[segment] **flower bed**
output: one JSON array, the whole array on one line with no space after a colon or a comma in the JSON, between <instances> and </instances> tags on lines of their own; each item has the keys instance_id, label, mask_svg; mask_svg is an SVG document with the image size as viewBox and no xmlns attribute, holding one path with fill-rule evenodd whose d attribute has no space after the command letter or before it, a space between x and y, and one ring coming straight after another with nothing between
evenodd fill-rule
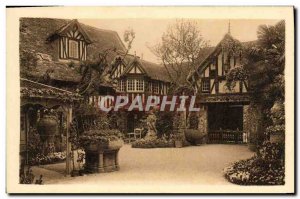
<instances>
[{"instance_id":1,"label":"flower bed","mask_svg":"<svg viewBox=\"0 0 300 199\"><path fill-rule=\"evenodd\" d=\"M277 166L275 166L272 164L265 165L259 158L255 157L254 157L247 160L244 160L236 162L232 165L224 169L226 179L233 183L243 185L284 185L284 164L281 164Z\"/></svg>"},{"instance_id":2,"label":"flower bed","mask_svg":"<svg viewBox=\"0 0 300 199\"><path fill-rule=\"evenodd\" d=\"M236 184L243 185L284 185L284 178L285 174L284 159L282 156L282 150L280 145L276 144L269 143L265 143L259 150L258 155L246 160L242 160L234 163L230 166L224 169L225 178L231 182Z\"/></svg>"},{"instance_id":3,"label":"flower bed","mask_svg":"<svg viewBox=\"0 0 300 199\"><path fill-rule=\"evenodd\" d=\"M162 148L175 147L175 141L170 139L171 140L161 139L141 139L132 143L132 147L135 148Z\"/></svg>"},{"instance_id":4,"label":"flower bed","mask_svg":"<svg viewBox=\"0 0 300 199\"><path fill-rule=\"evenodd\" d=\"M175 145L175 141L173 140L155 139L151 139L145 140L146 139L141 139L134 142L133 142L131 146L134 148L161 148L174 147Z\"/></svg>"},{"instance_id":5,"label":"flower bed","mask_svg":"<svg viewBox=\"0 0 300 199\"><path fill-rule=\"evenodd\" d=\"M79 140L80 144L84 147L86 146L94 143L97 144L101 143L105 145L108 145L110 141L116 141L121 139L122 138L122 134L117 130L88 130L90 131L85 131L83 135L80 135Z\"/></svg>"},{"instance_id":6,"label":"flower bed","mask_svg":"<svg viewBox=\"0 0 300 199\"><path fill-rule=\"evenodd\" d=\"M131 146L134 148L170 148L175 147L175 140L181 140L183 146L186 146L191 145L185 140L183 135L174 135L172 133L168 139L166 136L162 136L161 138L149 139L141 139L134 142L133 142Z\"/></svg>"},{"instance_id":7,"label":"flower bed","mask_svg":"<svg viewBox=\"0 0 300 199\"><path fill-rule=\"evenodd\" d=\"M47 155L39 154L38 154L34 157L29 160L29 164L32 165L39 165L52 164L61 162L66 160L66 152L55 152Z\"/></svg>"}]
</instances>

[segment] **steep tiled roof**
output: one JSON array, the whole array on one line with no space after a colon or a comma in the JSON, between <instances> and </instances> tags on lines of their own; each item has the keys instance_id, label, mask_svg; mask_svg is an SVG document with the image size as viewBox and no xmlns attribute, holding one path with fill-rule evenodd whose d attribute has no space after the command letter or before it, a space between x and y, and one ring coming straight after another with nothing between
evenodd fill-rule
<instances>
[{"instance_id":1,"label":"steep tiled roof","mask_svg":"<svg viewBox=\"0 0 300 199\"><path fill-rule=\"evenodd\" d=\"M77 68L73 67L71 67L67 64L56 61L50 60L52 61L40 59L37 63L37 67L29 72L29 75L27 72L27 76L32 79L38 81L46 72L50 75L51 79L63 81L72 82L78 82L81 80L81 76Z\"/></svg>"},{"instance_id":2,"label":"steep tiled roof","mask_svg":"<svg viewBox=\"0 0 300 199\"><path fill-rule=\"evenodd\" d=\"M149 76L153 79L155 80L159 80L163 81L170 82L170 79L168 74L164 66L160 65L150 62L149 62L145 60L140 60L141 63L144 68Z\"/></svg>"},{"instance_id":3,"label":"steep tiled roof","mask_svg":"<svg viewBox=\"0 0 300 199\"><path fill-rule=\"evenodd\" d=\"M220 51L220 46L223 45L221 44L227 40L232 40L237 42L240 43L243 48L251 48L255 46L256 45L256 41L241 42L236 39L235 39L229 34L225 34L223 39L214 47L212 47L208 48L206 53L202 54L204 55L200 57L202 58L197 61L199 61L199 65L197 69L198 70L202 70L204 65L208 60L209 62L209 58L215 54L219 49ZM191 78L193 73L195 73L195 71L191 71L188 77L187 77L188 79Z\"/></svg>"},{"instance_id":4,"label":"steep tiled roof","mask_svg":"<svg viewBox=\"0 0 300 199\"><path fill-rule=\"evenodd\" d=\"M173 74L171 74L175 72L171 70L167 71L167 70L163 65L154 63L143 59L140 59L139 57L132 55L127 55L125 59L125 64L127 67L123 74L126 74L124 73L129 72L128 69L132 64L135 61L139 63L143 68L151 79L169 82L171 82L171 81L170 77L168 73L169 71L170 75L175 77L177 76ZM200 64L201 62L207 58L207 56L211 54L215 48L213 47L207 47L202 50L201 53L196 61L196 62ZM182 64L181 67L185 67L185 64ZM182 76L182 78L186 79L186 76Z\"/></svg>"},{"instance_id":5,"label":"steep tiled roof","mask_svg":"<svg viewBox=\"0 0 300 199\"><path fill-rule=\"evenodd\" d=\"M85 40L88 44L92 43L92 40L91 39L84 29L85 28L81 28L81 26L78 21L79 20L75 19L69 22L64 26L63 26L54 33L55 34L63 36L67 36L67 31L75 25L76 25L83 36Z\"/></svg>"},{"instance_id":6,"label":"steep tiled roof","mask_svg":"<svg viewBox=\"0 0 300 199\"><path fill-rule=\"evenodd\" d=\"M22 78L20 78L20 90L21 98L39 98L50 99L59 100L63 102L68 103L75 101L82 100L82 98L78 93L74 93L69 91L58 88L43 84L37 82Z\"/></svg>"},{"instance_id":7,"label":"steep tiled roof","mask_svg":"<svg viewBox=\"0 0 300 199\"><path fill-rule=\"evenodd\" d=\"M44 74L49 70L52 70L51 78L59 80L78 82L80 79L80 75L76 69L71 69L68 63L58 62L58 45L53 41L48 41L54 33L55 34L70 23L72 23L72 20L66 19L40 18L20 18L20 57L27 52L31 52L37 55L40 54L39 60L34 70L27 71L28 76L37 78ZM93 60L98 57L100 52L109 48L114 48L121 51L125 49L124 45L116 32L108 30L103 30L80 23L81 26L87 34L92 43L88 46L87 50L88 60ZM20 70L28 70L21 63ZM113 54L110 58L111 61Z\"/></svg>"},{"instance_id":8,"label":"steep tiled roof","mask_svg":"<svg viewBox=\"0 0 300 199\"><path fill-rule=\"evenodd\" d=\"M147 61L139 58L139 57L132 55L127 55L125 59L126 68L123 74L125 74L130 71L128 71L131 65L135 63L135 62L139 64L145 71L147 75L148 76L152 79L161 81L170 82L170 79L168 74L164 66Z\"/></svg>"}]
</instances>

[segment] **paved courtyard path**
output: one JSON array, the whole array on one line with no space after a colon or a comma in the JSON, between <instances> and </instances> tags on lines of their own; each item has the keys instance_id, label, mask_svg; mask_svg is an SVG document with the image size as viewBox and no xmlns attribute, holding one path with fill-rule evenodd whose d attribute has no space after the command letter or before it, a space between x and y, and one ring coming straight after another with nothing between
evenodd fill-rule
<instances>
[{"instance_id":1,"label":"paved courtyard path","mask_svg":"<svg viewBox=\"0 0 300 199\"><path fill-rule=\"evenodd\" d=\"M231 183L227 182L222 173L224 167L233 162L238 160L250 158L253 154L246 145L239 145L207 144L207 145L184 147L186 148L166 148L142 149L132 148L128 145L123 146L120 151L119 157L120 171L108 173L92 174L76 177L64 177L63 174L65 163L44 166L43 168L34 168L34 172L37 174L43 172L45 184L88 184L90 183L99 185L104 184L124 183L124 184L137 182L166 183L199 184L218 184L222 185Z\"/></svg>"}]
</instances>

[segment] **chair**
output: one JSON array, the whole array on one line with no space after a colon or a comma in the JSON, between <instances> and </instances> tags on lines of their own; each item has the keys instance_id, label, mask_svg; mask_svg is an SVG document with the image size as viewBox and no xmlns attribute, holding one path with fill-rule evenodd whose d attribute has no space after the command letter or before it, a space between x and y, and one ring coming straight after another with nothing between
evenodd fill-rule
<instances>
[{"instance_id":1,"label":"chair","mask_svg":"<svg viewBox=\"0 0 300 199\"><path fill-rule=\"evenodd\" d=\"M135 133L133 132L129 133L128 132L127 137L128 143L132 143L131 142L136 140L135 135Z\"/></svg>"},{"instance_id":2,"label":"chair","mask_svg":"<svg viewBox=\"0 0 300 199\"><path fill-rule=\"evenodd\" d=\"M134 135L135 139L141 139L142 137L142 129L140 128L135 128L134 131Z\"/></svg>"}]
</instances>

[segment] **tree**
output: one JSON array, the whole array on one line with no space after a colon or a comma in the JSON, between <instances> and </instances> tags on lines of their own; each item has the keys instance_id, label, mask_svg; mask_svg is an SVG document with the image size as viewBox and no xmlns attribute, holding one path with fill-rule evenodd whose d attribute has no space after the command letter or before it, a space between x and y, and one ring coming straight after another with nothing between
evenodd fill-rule
<instances>
[{"instance_id":1,"label":"tree","mask_svg":"<svg viewBox=\"0 0 300 199\"><path fill-rule=\"evenodd\" d=\"M109 63L107 57L111 54L118 55L123 59L126 57L130 50L132 46L132 44L135 38L135 32L131 29L127 29L129 30L125 30L123 37L126 44L127 45L125 51L120 51L113 47L106 49L98 54L98 58L95 60L82 62L80 65L80 69L79 69L82 76L80 84L78 89L79 89L80 94L87 95L89 95L97 90L99 83L112 81L107 77L110 75L106 74L110 71L109 70L105 70L109 67Z\"/></svg>"},{"instance_id":2,"label":"tree","mask_svg":"<svg viewBox=\"0 0 300 199\"><path fill-rule=\"evenodd\" d=\"M273 26L262 25L259 27L257 32L258 38L257 42L250 45L246 45L243 55L246 58L243 67L238 72L234 69L227 74L227 82L229 86L235 81L240 80L243 78L248 79L249 83L251 102L253 108L255 106L260 107L263 118L261 122L265 133L261 138L268 138L270 134L281 132L284 137L285 125L284 105L285 93L284 71L285 63L285 21L281 21Z\"/></svg>"},{"instance_id":3,"label":"tree","mask_svg":"<svg viewBox=\"0 0 300 199\"><path fill-rule=\"evenodd\" d=\"M285 50L285 25L284 21L280 21L276 25L272 26L263 25L258 28L258 39L256 45L247 46L243 53L247 58L248 62L243 67L248 74L251 92L250 93L251 100L250 107L259 106L256 113L251 116L250 120L253 126L256 121L251 121L254 118L259 114L263 115L259 122L264 124L264 128L260 133L264 133L262 138L256 151L256 155L250 159L236 162L230 167L225 170L225 177L230 181L237 184L251 185L281 185L285 184L285 167L284 160L285 152L284 148L285 118L284 93L285 89L284 84ZM268 140L269 134L277 134L281 135L277 137L273 143Z\"/></svg>"},{"instance_id":4,"label":"tree","mask_svg":"<svg viewBox=\"0 0 300 199\"><path fill-rule=\"evenodd\" d=\"M195 70L199 63L199 58L203 55L203 51L209 46L207 41L202 37L200 30L199 30L195 21L187 20L178 20L175 24L171 25L163 35L162 34L161 42L154 46L149 48L159 59L162 63L165 68L172 83L177 87L189 85L186 78L191 70Z\"/></svg>"},{"instance_id":5,"label":"tree","mask_svg":"<svg viewBox=\"0 0 300 199\"><path fill-rule=\"evenodd\" d=\"M273 26L269 26L265 25L260 26L257 33L258 35L258 43L257 47L253 48L248 57L250 61L246 66L247 71L250 71L249 80L251 84L252 94L252 100L256 103L261 103L264 114L266 118L266 125L269 126L277 125L278 120L274 120L274 116L276 118L279 110L281 115L282 113L284 119L284 105L280 108L271 108L275 106L278 107L278 104L284 104L285 93L284 84L285 51L285 21L281 21ZM284 124L281 119L280 124Z\"/></svg>"},{"instance_id":6,"label":"tree","mask_svg":"<svg viewBox=\"0 0 300 199\"><path fill-rule=\"evenodd\" d=\"M257 34L258 34L258 40L257 45L248 50L248 57L249 63L245 65L246 70L249 71L250 85L253 91L253 99L257 102L262 103L266 108L270 108L276 100L284 101L284 78L285 56L285 25L284 21L279 21L276 25L272 26L263 25L259 27Z\"/></svg>"}]
</instances>

